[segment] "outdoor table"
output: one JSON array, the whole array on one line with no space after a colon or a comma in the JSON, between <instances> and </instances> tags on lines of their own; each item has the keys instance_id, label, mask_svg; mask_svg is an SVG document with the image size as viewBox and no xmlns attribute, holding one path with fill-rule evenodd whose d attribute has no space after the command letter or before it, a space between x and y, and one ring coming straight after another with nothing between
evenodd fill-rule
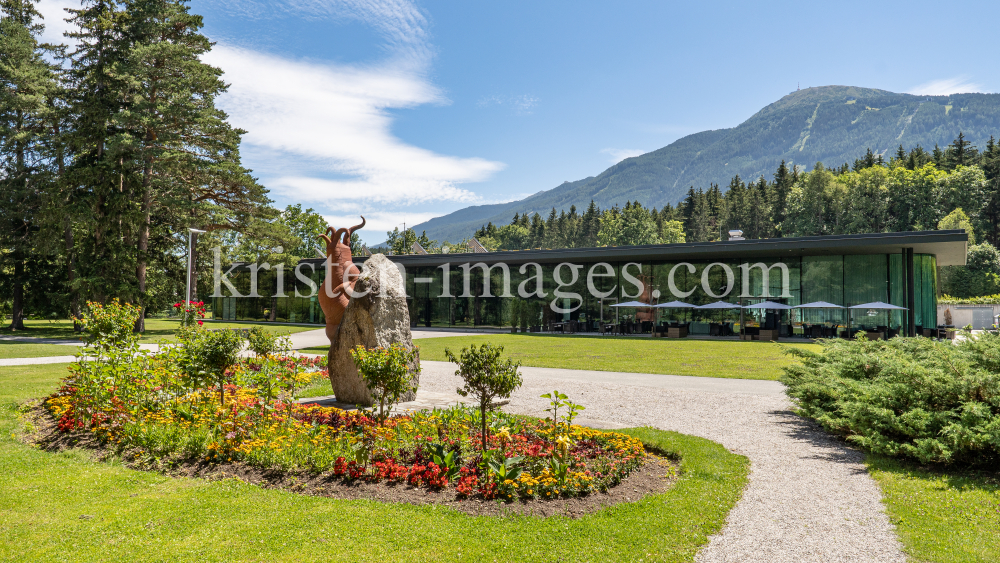
<instances>
[{"instance_id":1,"label":"outdoor table","mask_svg":"<svg viewBox=\"0 0 1000 563\"><path fill-rule=\"evenodd\" d=\"M667 338L683 338L688 336L688 327L685 325L678 326L672 326L668 327L667 332Z\"/></svg>"},{"instance_id":2,"label":"outdoor table","mask_svg":"<svg viewBox=\"0 0 1000 563\"><path fill-rule=\"evenodd\" d=\"M775 329L759 329L758 340L773 341L777 341L781 330Z\"/></svg>"},{"instance_id":3,"label":"outdoor table","mask_svg":"<svg viewBox=\"0 0 1000 563\"><path fill-rule=\"evenodd\" d=\"M884 339L884 333L877 331L867 331L865 332L867 340L880 340Z\"/></svg>"}]
</instances>

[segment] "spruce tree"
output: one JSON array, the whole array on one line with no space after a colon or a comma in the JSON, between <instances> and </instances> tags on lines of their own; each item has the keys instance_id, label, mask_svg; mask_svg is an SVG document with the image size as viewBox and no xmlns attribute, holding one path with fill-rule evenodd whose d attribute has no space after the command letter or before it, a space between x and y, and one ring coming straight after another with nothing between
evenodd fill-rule
<instances>
[{"instance_id":1,"label":"spruce tree","mask_svg":"<svg viewBox=\"0 0 1000 563\"><path fill-rule=\"evenodd\" d=\"M991 136L981 157L981 164L986 180L986 194L987 202L981 215L985 224L985 239L995 246L1000 246L1000 145Z\"/></svg>"},{"instance_id":2,"label":"spruce tree","mask_svg":"<svg viewBox=\"0 0 1000 563\"><path fill-rule=\"evenodd\" d=\"M968 166L973 164L977 155L976 147L972 145L970 141L966 141L964 137L964 133L960 131L957 137L947 149L945 159L949 169L953 169L959 166Z\"/></svg>"},{"instance_id":3,"label":"spruce tree","mask_svg":"<svg viewBox=\"0 0 1000 563\"><path fill-rule=\"evenodd\" d=\"M41 240L38 236L43 204L50 194L53 181L51 129L54 97L58 91L55 68L45 58L53 54L50 47L39 44L38 39L44 28L39 22L41 17L31 0L1 0L0 5L0 243L5 249L0 255L11 272L12 317L10 329L23 330L26 275L26 263L31 255L38 252Z\"/></svg>"},{"instance_id":4,"label":"spruce tree","mask_svg":"<svg viewBox=\"0 0 1000 563\"><path fill-rule=\"evenodd\" d=\"M793 184L793 180L785 161L782 160L774 175L774 181L771 187L771 198L772 218L777 230L778 236L788 236L782 226L786 219L786 211L788 195L791 191Z\"/></svg>"}]
</instances>

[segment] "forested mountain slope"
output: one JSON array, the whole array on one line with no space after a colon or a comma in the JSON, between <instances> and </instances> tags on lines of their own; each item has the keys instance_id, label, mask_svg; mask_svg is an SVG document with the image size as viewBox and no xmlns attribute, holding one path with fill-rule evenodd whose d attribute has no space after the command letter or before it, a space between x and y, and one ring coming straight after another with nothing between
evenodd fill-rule
<instances>
[{"instance_id":1,"label":"forested mountain slope","mask_svg":"<svg viewBox=\"0 0 1000 563\"><path fill-rule=\"evenodd\" d=\"M583 210L592 199L602 208L637 200L650 208L680 202L689 187L706 188L715 183L725 187L736 174L746 180L772 174L782 160L808 170L820 161L830 167L852 162L869 149L888 158L901 145L907 150L919 145L930 151L936 146L945 147L962 131L966 139L982 149L990 135L1000 135L1000 94L959 94L948 96L920 96L849 86L824 86L794 92L767 106L735 128L700 132L680 139L663 148L617 163L596 177L570 182L515 202L466 208L413 227L418 233L425 230L430 238L455 241L471 235L474 230L487 223L507 224L515 213L539 213L545 216L551 209L568 210L572 204Z\"/></svg>"}]
</instances>

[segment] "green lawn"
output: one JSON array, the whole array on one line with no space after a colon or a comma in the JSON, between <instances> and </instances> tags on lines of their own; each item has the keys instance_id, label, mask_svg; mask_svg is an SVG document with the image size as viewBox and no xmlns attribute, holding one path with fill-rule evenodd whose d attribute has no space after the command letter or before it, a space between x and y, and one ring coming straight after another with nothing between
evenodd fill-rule
<instances>
[{"instance_id":1,"label":"green lawn","mask_svg":"<svg viewBox=\"0 0 1000 563\"><path fill-rule=\"evenodd\" d=\"M29 358L53 356L71 356L78 353L79 347L70 345L40 344L28 343L17 341L8 341L0 340L0 359L17 358Z\"/></svg>"},{"instance_id":2,"label":"green lawn","mask_svg":"<svg viewBox=\"0 0 1000 563\"><path fill-rule=\"evenodd\" d=\"M32 449L14 440L16 402L50 393L65 371L66 365L0 367L0 535L0 561L415 561L692 561L696 552L723 524L726 515L741 495L748 473L748 461L705 439L642 428L628 431L655 447L682 454L682 477L669 492L609 508L579 519L519 517L473 517L443 508L326 499L255 487L234 480L216 481L171 478L155 473L129 470L116 463L94 463L83 450L54 454Z\"/></svg>"},{"instance_id":3,"label":"green lawn","mask_svg":"<svg viewBox=\"0 0 1000 563\"><path fill-rule=\"evenodd\" d=\"M488 343L505 346L505 356L521 361L522 365L540 367L732 378L778 380L782 367L796 361L781 351L785 346L819 350L819 344L781 344L751 341L626 338L591 336L556 336L525 334L493 334L470 336L420 339L416 341L420 348L421 359L445 361L444 349L448 346L455 354L463 347L474 344ZM301 350L325 354L326 348Z\"/></svg>"},{"instance_id":4,"label":"green lawn","mask_svg":"<svg viewBox=\"0 0 1000 563\"><path fill-rule=\"evenodd\" d=\"M885 505L908 555L915 561L929 561L939 563L994 562L1000 559L1000 473L993 474L955 471L948 473L940 473L918 468L910 464L882 456L869 455L867 463L869 470L882 489Z\"/></svg>"},{"instance_id":5,"label":"green lawn","mask_svg":"<svg viewBox=\"0 0 1000 563\"><path fill-rule=\"evenodd\" d=\"M25 324L26 330L13 332L6 327L0 329L0 335L12 335L30 337L67 339L72 340L80 340L83 336L73 331L73 323L69 320L48 321L44 320L26 320ZM179 320L169 319L146 319L146 329L139 342L154 343L160 340L172 340L179 325ZM278 334L289 334L322 328L322 326L309 326L287 325L276 323L241 323L206 321L205 326L211 328L249 328L258 324Z\"/></svg>"}]
</instances>

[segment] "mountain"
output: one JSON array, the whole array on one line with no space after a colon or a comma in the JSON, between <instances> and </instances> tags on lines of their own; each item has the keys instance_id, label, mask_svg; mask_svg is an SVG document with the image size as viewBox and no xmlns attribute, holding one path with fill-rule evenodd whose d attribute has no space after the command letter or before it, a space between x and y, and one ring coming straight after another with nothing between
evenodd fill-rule
<instances>
[{"instance_id":1,"label":"mountain","mask_svg":"<svg viewBox=\"0 0 1000 563\"><path fill-rule=\"evenodd\" d=\"M958 94L947 96L922 96L849 86L824 86L794 92L765 107L736 127L691 134L655 151L621 161L595 177L569 182L515 202L468 207L413 227L416 232L426 231L432 239L456 241L472 235L473 231L488 222L507 224L515 213L540 213L545 217L552 208L568 210L573 204L582 212L592 199L602 208L637 200L651 208L679 202L690 187L706 188L714 182L725 188L735 174L748 181L763 175L770 179L781 161L809 170L819 161L828 166L840 166L864 155L869 148L887 158L902 144L906 150L919 145L930 151L936 144L944 149L960 132L981 150L991 135L1000 136L1000 94Z\"/></svg>"}]
</instances>

